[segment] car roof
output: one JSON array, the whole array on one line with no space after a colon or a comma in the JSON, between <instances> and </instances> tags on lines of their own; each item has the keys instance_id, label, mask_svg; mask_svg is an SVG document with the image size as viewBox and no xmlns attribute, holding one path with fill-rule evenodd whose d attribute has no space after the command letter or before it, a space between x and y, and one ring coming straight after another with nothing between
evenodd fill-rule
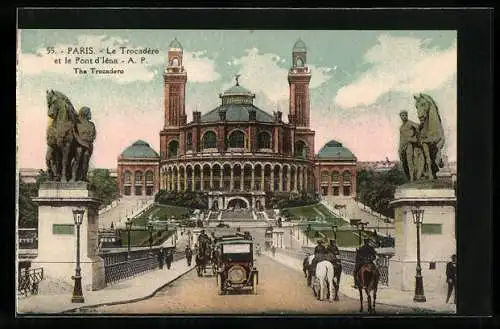
<instances>
[{"instance_id":1,"label":"car roof","mask_svg":"<svg viewBox=\"0 0 500 329\"><path fill-rule=\"evenodd\" d=\"M230 239L219 241L215 244L221 245L219 244L252 244L253 242L254 241L239 238L237 239Z\"/></svg>"}]
</instances>

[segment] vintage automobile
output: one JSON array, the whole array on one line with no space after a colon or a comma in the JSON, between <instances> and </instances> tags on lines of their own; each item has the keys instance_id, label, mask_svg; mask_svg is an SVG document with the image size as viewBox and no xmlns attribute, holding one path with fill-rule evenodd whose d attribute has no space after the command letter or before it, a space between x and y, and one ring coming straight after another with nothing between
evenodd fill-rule
<instances>
[{"instance_id":1,"label":"vintage automobile","mask_svg":"<svg viewBox=\"0 0 500 329\"><path fill-rule=\"evenodd\" d=\"M226 236L217 240L216 247L219 251L219 262L217 278L217 287L219 295L223 295L230 291L234 291L238 292L245 291L249 291L255 294L257 293L258 277L258 271L254 263L253 246L253 242L251 237L238 234L233 236Z\"/></svg>"}]
</instances>

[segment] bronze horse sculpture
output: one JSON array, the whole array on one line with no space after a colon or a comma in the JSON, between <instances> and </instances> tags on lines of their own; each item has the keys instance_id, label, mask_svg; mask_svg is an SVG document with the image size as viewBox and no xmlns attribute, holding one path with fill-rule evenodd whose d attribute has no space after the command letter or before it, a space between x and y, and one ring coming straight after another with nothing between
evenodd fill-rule
<instances>
[{"instance_id":1,"label":"bronze horse sculpture","mask_svg":"<svg viewBox=\"0 0 500 329\"><path fill-rule=\"evenodd\" d=\"M376 296L380 274L376 266L372 262L367 264L363 264L358 271L357 275L359 284L358 288L360 296L360 312L363 312L363 290L364 288L367 297L368 307L368 312L371 314L375 313ZM373 300L370 294L371 292L373 295Z\"/></svg>"},{"instance_id":2,"label":"bronze horse sculpture","mask_svg":"<svg viewBox=\"0 0 500 329\"><path fill-rule=\"evenodd\" d=\"M423 150L424 162L424 173L427 179L437 179L436 173L444 166L441 152L445 142L444 131L441 119L437 105L430 95L420 93L418 96L414 96L417 113L420 123L419 140Z\"/></svg>"},{"instance_id":3,"label":"bronze horse sculpture","mask_svg":"<svg viewBox=\"0 0 500 329\"><path fill-rule=\"evenodd\" d=\"M48 115L50 119L46 135L47 145L46 161L47 169L50 181L66 182L71 181L85 181L87 176L88 169L88 165L93 148L93 145L96 135L95 125L91 122L91 113L89 107L84 107L77 113L67 96L58 91L50 90L47 93Z\"/></svg>"}]
</instances>

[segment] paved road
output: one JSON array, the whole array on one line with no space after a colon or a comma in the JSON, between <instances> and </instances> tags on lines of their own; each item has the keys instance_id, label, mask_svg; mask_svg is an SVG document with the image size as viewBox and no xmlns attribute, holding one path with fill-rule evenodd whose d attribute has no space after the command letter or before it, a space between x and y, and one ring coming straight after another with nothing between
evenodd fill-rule
<instances>
[{"instance_id":1,"label":"paved road","mask_svg":"<svg viewBox=\"0 0 500 329\"><path fill-rule=\"evenodd\" d=\"M257 266L259 270L259 283L257 295L248 294L218 295L215 277L197 277L196 272L192 271L180 279L170 284L151 298L140 302L101 307L95 310L99 313L134 313L138 314L151 313L157 314L182 313L206 313L229 314L262 313L314 314L329 314L350 313L359 314L359 300L346 297L340 293L338 302L318 301L313 297L311 289L307 287L303 274L291 269L263 255L257 258ZM377 305L377 314L395 314L400 311L405 313L404 309L382 305Z\"/></svg>"}]
</instances>

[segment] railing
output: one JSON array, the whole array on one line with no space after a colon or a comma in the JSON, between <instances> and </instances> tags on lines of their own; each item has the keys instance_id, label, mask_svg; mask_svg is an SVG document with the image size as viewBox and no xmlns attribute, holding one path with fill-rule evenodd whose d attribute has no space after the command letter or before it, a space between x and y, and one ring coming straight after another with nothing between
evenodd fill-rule
<instances>
[{"instance_id":1,"label":"railing","mask_svg":"<svg viewBox=\"0 0 500 329\"><path fill-rule=\"evenodd\" d=\"M106 284L110 284L129 278L134 277L145 272L153 270L159 266L158 259L158 255L160 248L157 247L151 250L148 248L132 250L130 252L130 258L128 258L128 251L123 251L102 253L100 256L104 258L105 272L105 278ZM175 251L173 255L174 261L180 260L184 257L184 253L182 252Z\"/></svg>"},{"instance_id":2,"label":"railing","mask_svg":"<svg viewBox=\"0 0 500 329\"><path fill-rule=\"evenodd\" d=\"M21 269L19 273L18 280L18 292L27 297L29 294L38 294L38 286L39 282L43 280L44 275L43 268L37 268L31 269Z\"/></svg>"}]
</instances>

